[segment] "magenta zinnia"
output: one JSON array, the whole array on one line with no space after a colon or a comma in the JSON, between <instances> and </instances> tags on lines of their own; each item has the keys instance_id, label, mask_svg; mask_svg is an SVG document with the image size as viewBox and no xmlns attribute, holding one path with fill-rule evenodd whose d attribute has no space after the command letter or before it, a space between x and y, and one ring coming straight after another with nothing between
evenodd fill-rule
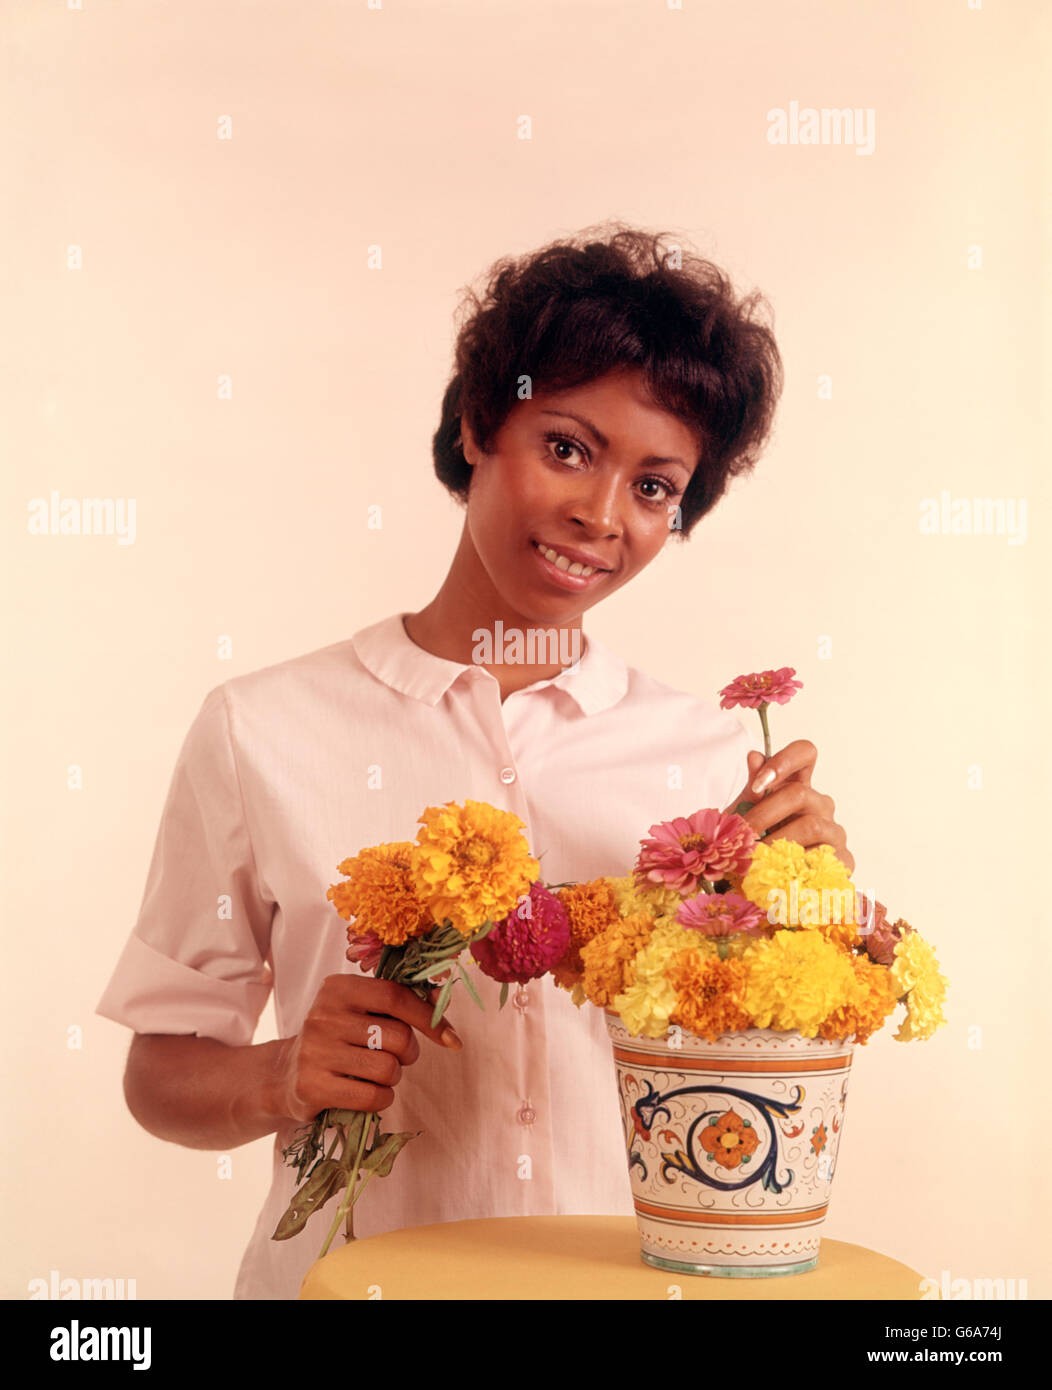
<instances>
[{"instance_id":1,"label":"magenta zinnia","mask_svg":"<svg viewBox=\"0 0 1052 1390\"><path fill-rule=\"evenodd\" d=\"M701 877L713 881L726 876L743 874L748 868L756 838L754 830L740 815L707 809L650 827L651 838L642 841L635 867L635 877L667 886L680 893L693 893Z\"/></svg>"},{"instance_id":2,"label":"magenta zinnia","mask_svg":"<svg viewBox=\"0 0 1052 1390\"><path fill-rule=\"evenodd\" d=\"M776 670L769 670L739 676L719 692L721 708L727 709L738 706L756 709L770 703L786 704L802 686L802 682L792 679L795 675L795 668L784 667Z\"/></svg>"},{"instance_id":3,"label":"magenta zinnia","mask_svg":"<svg viewBox=\"0 0 1052 1390\"><path fill-rule=\"evenodd\" d=\"M725 936L740 932L752 935L760 934L765 918L760 908L739 894L730 892L722 894L700 894L683 901L674 920L682 926L709 936Z\"/></svg>"},{"instance_id":4,"label":"magenta zinnia","mask_svg":"<svg viewBox=\"0 0 1052 1390\"><path fill-rule=\"evenodd\" d=\"M487 935L470 946L471 953L484 973L497 981L525 983L546 973L563 957L569 947L570 925L568 914L559 899L536 881L531 887L529 897L490 930Z\"/></svg>"}]
</instances>

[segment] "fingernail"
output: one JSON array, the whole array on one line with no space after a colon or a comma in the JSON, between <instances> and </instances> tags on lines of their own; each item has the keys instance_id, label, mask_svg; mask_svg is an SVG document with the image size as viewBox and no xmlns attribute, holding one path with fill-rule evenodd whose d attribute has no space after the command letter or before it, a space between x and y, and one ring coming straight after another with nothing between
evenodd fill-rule
<instances>
[{"instance_id":1,"label":"fingernail","mask_svg":"<svg viewBox=\"0 0 1052 1390\"><path fill-rule=\"evenodd\" d=\"M445 1046L457 1050L462 1050L463 1044L461 1040L452 1027L446 1026L440 1036L440 1042Z\"/></svg>"},{"instance_id":2,"label":"fingernail","mask_svg":"<svg viewBox=\"0 0 1052 1390\"><path fill-rule=\"evenodd\" d=\"M772 783L775 778L775 773L773 769L768 769L757 777L751 785L751 790L754 794L758 794L762 793L764 789Z\"/></svg>"}]
</instances>

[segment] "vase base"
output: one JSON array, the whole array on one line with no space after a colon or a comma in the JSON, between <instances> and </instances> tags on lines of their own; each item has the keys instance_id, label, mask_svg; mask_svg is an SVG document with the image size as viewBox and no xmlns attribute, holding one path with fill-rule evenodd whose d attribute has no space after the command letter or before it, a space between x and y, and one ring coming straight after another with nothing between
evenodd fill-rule
<instances>
[{"instance_id":1,"label":"vase base","mask_svg":"<svg viewBox=\"0 0 1052 1390\"><path fill-rule=\"evenodd\" d=\"M699 1276L743 1278L769 1277L794 1274L811 1271L817 1267L818 1255L797 1263L773 1266L721 1265L681 1262L654 1255L643 1250L640 1255L643 1261L654 1267L665 1271Z\"/></svg>"}]
</instances>

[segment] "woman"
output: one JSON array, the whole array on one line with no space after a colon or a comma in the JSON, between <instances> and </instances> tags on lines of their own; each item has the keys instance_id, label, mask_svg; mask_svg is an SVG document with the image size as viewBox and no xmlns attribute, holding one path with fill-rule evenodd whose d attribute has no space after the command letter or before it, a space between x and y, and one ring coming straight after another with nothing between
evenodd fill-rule
<instances>
[{"instance_id":1,"label":"woman","mask_svg":"<svg viewBox=\"0 0 1052 1390\"><path fill-rule=\"evenodd\" d=\"M293 1192L294 1176L280 1156L297 1128L326 1106L384 1112L385 1129L420 1131L387 1181L372 1183L355 1212L356 1233L483 1216L632 1211L609 1046L601 1014L543 981L518 990L502 1014L495 981L479 979L484 1012L463 1000L439 1031L429 1027L430 1007L405 988L347 968L343 927L324 897L338 861L368 844L411 839L424 806L473 797L518 813L546 883L626 872L650 823L759 796L749 822L807 845L828 842L854 867L830 799L810 786L817 750L797 740L763 763L734 717L646 675L582 632L582 615L650 565L674 533L682 543L766 441L781 385L781 364L772 334L714 266L618 223L498 264L462 328L433 451L437 477L467 508L459 544L440 590L419 612L392 615L327 648L228 681L208 693L182 748L165 807L139 919L97 1011L136 1030L124 1079L129 1109L151 1134L195 1148L226 1149L275 1133L273 1185L240 1269L235 1298L294 1298L320 1243L315 1230L281 1243L270 1237ZM280 1039L253 1045L256 1021L273 987ZM681 596L686 631L694 632L705 608ZM367 1045L378 1021L383 1046Z\"/></svg>"}]
</instances>

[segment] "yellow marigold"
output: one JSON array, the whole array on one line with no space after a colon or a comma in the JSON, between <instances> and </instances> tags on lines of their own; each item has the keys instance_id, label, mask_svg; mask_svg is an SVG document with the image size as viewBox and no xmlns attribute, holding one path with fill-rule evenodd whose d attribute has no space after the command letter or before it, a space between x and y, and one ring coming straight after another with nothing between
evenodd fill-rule
<instances>
[{"instance_id":1,"label":"yellow marigold","mask_svg":"<svg viewBox=\"0 0 1052 1390\"><path fill-rule=\"evenodd\" d=\"M667 1033L672 1014L677 1002L676 990L665 977L660 976L653 979L636 980L626 990L615 997L613 1006L630 1033L638 1037L662 1037Z\"/></svg>"},{"instance_id":2,"label":"yellow marigold","mask_svg":"<svg viewBox=\"0 0 1052 1390\"><path fill-rule=\"evenodd\" d=\"M523 833L526 824L516 815L467 798L463 807L451 801L440 807L428 807L420 818L422 824L411 857L411 871L418 896L425 902L438 923L448 919L457 931L466 937L486 922L502 920L529 891L539 872L539 862L531 856Z\"/></svg>"},{"instance_id":3,"label":"yellow marigold","mask_svg":"<svg viewBox=\"0 0 1052 1390\"><path fill-rule=\"evenodd\" d=\"M620 917L610 878L601 877L596 879L552 890L567 912L570 926L570 944L567 952L551 973L557 985L570 991L581 982L584 969L580 953L582 947Z\"/></svg>"},{"instance_id":4,"label":"yellow marigold","mask_svg":"<svg viewBox=\"0 0 1052 1390\"><path fill-rule=\"evenodd\" d=\"M848 1002L832 1011L819 1028L819 1036L829 1039L842 1039L854 1034L857 1043L865 1044L871 1035L882 1027L885 1020L896 1006L898 993L889 969L873 962L865 955L853 955L849 961L855 977L855 991Z\"/></svg>"},{"instance_id":5,"label":"yellow marigold","mask_svg":"<svg viewBox=\"0 0 1052 1390\"><path fill-rule=\"evenodd\" d=\"M634 905L628 907L627 911L648 910L656 917L674 918L683 900L682 895L666 885L639 879L630 875L631 888L626 892L626 900ZM622 907L624 913L626 908Z\"/></svg>"},{"instance_id":6,"label":"yellow marigold","mask_svg":"<svg viewBox=\"0 0 1052 1390\"><path fill-rule=\"evenodd\" d=\"M619 913L623 916L627 916L643 909L644 904L636 891L636 880L632 874L606 879Z\"/></svg>"},{"instance_id":7,"label":"yellow marigold","mask_svg":"<svg viewBox=\"0 0 1052 1390\"><path fill-rule=\"evenodd\" d=\"M757 1027L785 1031L798 1030L803 1036L816 1037L820 1025L831 1013L849 1000L855 988L855 979L850 962L844 952L817 932L784 930L751 945L742 958L746 965L747 977L743 1005Z\"/></svg>"},{"instance_id":8,"label":"yellow marigold","mask_svg":"<svg viewBox=\"0 0 1052 1390\"><path fill-rule=\"evenodd\" d=\"M942 1010L947 990L947 981L941 973L933 948L915 930L911 930L895 945L893 962L890 972L898 998L905 994L906 1016L895 1035L895 1039L900 1041L923 1040L931 1037L938 1027L946 1023Z\"/></svg>"},{"instance_id":9,"label":"yellow marigold","mask_svg":"<svg viewBox=\"0 0 1052 1390\"><path fill-rule=\"evenodd\" d=\"M672 922L656 924L646 945L637 953L631 966L632 982L612 1000L612 1006L632 1034L647 1037L660 1037L667 1032L672 1013L678 1002L677 992L669 978L670 967L678 954L695 947L698 935Z\"/></svg>"},{"instance_id":10,"label":"yellow marigold","mask_svg":"<svg viewBox=\"0 0 1052 1390\"><path fill-rule=\"evenodd\" d=\"M637 954L646 943L654 929L654 919L649 912L641 911L616 920L579 949L583 970L581 985L585 998L599 1007L608 1006L615 995L623 991L634 980L634 962Z\"/></svg>"},{"instance_id":11,"label":"yellow marigold","mask_svg":"<svg viewBox=\"0 0 1052 1390\"><path fill-rule=\"evenodd\" d=\"M338 866L339 872L347 877L347 881L331 885L326 895L342 918L348 921L355 919L355 932L362 935L371 930L384 944L401 945L408 939L425 933L435 924L432 916L416 894L410 871L412 842L394 842L364 849L357 855L344 859Z\"/></svg>"},{"instance_id":12,"label":"yellow marigold","mask_svg":"<svg viewBox=\"0 0 1052 1390\"><path fill-rule=\"evenodd\" d=\"M751 864L741 883L741 894L763 909L772 925L814 928L844 946L853 946L860 940L855 917L855 892L848 869L828 844L806 849L796 841L781 838L757 843Z\"/></svg>"},{"instance_id":13,"label":"yellow marigold","mask_svg":"<svg viewBox=\"0 0 1052 1390\"><path fill-rule=\"evenodd\" d=\"M752 1026L751 1018L742 1005L747 972L745 964L739 959L720 960L714 952L689 949L679 953L670 966L669 979L677 993L677 1005L671 1016L671 1021L712 1042L724 1034L743 1030Z\"/></svg>"}]
</instances>

